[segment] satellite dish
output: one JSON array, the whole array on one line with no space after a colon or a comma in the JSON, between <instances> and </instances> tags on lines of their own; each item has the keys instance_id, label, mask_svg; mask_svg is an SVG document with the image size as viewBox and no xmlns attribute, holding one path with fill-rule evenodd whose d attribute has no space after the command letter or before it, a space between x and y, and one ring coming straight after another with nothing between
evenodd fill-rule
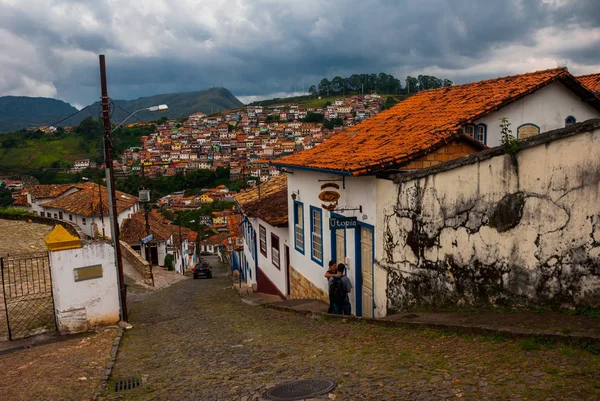
<instances>
[{"instance_id":1,"label":"satellite dish","mask_svg":"<svg viewBox=\"0 0 600 401\"><path fill-rule=\"evenodd\" d=\"M24 175L22 176L21 177L21 182L22 180L24 186L38 185L40 184L38 180L38 179L33 176L29 175Z\"/></svg>"}]
</instances>

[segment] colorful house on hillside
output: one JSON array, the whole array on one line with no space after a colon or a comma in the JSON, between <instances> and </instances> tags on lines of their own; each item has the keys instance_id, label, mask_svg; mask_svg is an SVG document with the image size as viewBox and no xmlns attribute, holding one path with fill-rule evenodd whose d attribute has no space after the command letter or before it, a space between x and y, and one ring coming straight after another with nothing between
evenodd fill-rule
<instances>
[{"instance_id":1,"label":"colorful house on hillside","mask_svg":"<svg viewBox=\"0 0 600 401\"><path fill-rule=\"evenodd\" d=\"M287 176L282 174L248 191L239 193L235 197L242 214L242 230L244 242L243 253L239 255L240 272L242 280L259 292L274 294L286 299L289 292L289 246L287 195Z\"/></svg>"},{"instance_id":2,"label":"colorful house on hillside","mask_svg":"<svg viewBox=\"0 0 600 401\"><path fill-rule=\"evenodd\" d=\"M319 298L327 302L327 283L323 276L330 259L345 263L354 288L350 297L353 314L367 317L382 317L387 315L388 285L387 271L379 263L385 253L393 250L383 248L383 219L391 211L382 209L384 204L395 204L389 200L406 195L394 190L390 177L404 172L440 164L471 154L500 143L500 118L508 117L516 137L523 138L580 121L600 116L600 101L564 68L548 70L420 92L364 122L336 134L319 146L271 162L283 171L291 172L287 179L289 227L290 246L290 298Z\"/></svg>"}]
</instances>

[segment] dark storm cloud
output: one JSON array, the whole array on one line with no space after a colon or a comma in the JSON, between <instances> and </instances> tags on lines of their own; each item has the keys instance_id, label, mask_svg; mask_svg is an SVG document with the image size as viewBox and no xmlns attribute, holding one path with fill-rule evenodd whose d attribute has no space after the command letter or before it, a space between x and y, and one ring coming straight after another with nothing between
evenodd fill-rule
<instances>
[{"instance_id":1,"label":"dark storm cloud","mask_svg":"<svg viewBox=\"0 0 600 401\"><path fill-rule=\"evenodd\" d=\"M407 74L418 74L425 70L438 70L459 82L508 73L525 72L519 68L554 67L553 61L594 68L600 64L599 53L590 37L600 32L600 7L595 0L522 0L500 1L477 0L361 1L357 0L327 1L306 0L302 2L262 0L212 1L133 0L127 3L110 0L55 0L50 7L43 0L30 0L36 4L25 7L14 1L0 0L0 39L22 40L25 46L8 47L4 53L19 53L23 47L32 47L13 57L24 63L36 63L40 67L31 71L0 57L0 68L12 69L7 79L0 78L0 95L18 90L20 71L32 83L27 88L31 93L37 82L44 88L55 88L56 96L82 105L96 100L98 88L97 53L106 52L111 96L117 98L132 98L159 93L198 90L223 84L237 95L254 95L305 89L322 78L355 73L393 73L402 79ZM565 37L568 32L577 32L571 45Z\"/></svg>"}]
</instances>

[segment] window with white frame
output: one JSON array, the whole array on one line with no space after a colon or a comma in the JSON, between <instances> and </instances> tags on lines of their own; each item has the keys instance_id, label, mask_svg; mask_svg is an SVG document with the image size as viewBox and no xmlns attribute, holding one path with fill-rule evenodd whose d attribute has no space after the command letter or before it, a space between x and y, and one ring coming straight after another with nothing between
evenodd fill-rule
<instances>
[{"instance_id":1,"label":"window with white frame","mask_svg":"<svg viewBox=\"0 0 600 401\"><path fill-rule=\"evenodd\" d=\"M480 124L476 126L474 139L484 144L486 144L487 128L485 124Z\"/></svg>"},{"instance_id":2,"label":"window with white frame","mask_svg":"<svg viewBox=\"0 0 600 401\"><path fill-rule=\"evenodd\" d=\"M279 237L272 233L271 234L271 250L272 262L279 270L280 266L280 252Z\"/></svg>"},{"instance_id":3,"label":"window with white frame","mask_svg":"<svg viewBox=\"0 0 600 401\"><path fill-rule=\"evenodd\" d=\"M304 251L304 225L303 208L303 204L299 202L295 202L294 207L295 208L294 215L295 248L299 251L303 253Z\"/></svg>"},{"instance_id":4,"label":"window with white frame","mask_svg":"<svg viewBox=\"0 0 600 401\"><path fill-rule=\"evenodd\" d=\"M267 236L265 227L261 225L259 225L259 239L260 251L266 258L267 254Z\"/></svg>"},{"instance_id":5,"label":"window with white frame","mask_svg":"<svg viewBox=\"0 0 600 401\"><path fill-rule=\"evenodd\" d=\"M323 260L323 253L322 230L322 211L319 209L311 207L311 256L313 260L321 264Z\"/></svg>"}]
</instances>

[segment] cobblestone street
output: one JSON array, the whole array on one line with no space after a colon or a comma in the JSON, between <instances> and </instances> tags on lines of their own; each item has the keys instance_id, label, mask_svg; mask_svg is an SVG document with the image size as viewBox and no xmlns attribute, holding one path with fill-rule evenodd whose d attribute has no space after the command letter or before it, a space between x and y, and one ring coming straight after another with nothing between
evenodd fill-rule
<instances>
[{"instance_id":1,"label":"cobblestone street","mask_svg":"<svg viewBox=\"0 0 600 401\"><path fill-rule=\"evenodd\" d=\"M137 376L142 377L142 385L135 389L115 393L111 387L103 397L113 400L261 400L260 396L272 386L297 379L330 377L339 383L329 397L341 400L594 400L600 399L600 356L569 346L546 344L530 340L508 340L493 336L473 336L373 325L362 322L345 323L339 319L304 316L252 305L241 301L223 267L214 269L214 278L206 280L184 280L157 293L132 293L130 320L134 328L125 332L113 374L113 380Z\"/></svg>"}]
</instances>

